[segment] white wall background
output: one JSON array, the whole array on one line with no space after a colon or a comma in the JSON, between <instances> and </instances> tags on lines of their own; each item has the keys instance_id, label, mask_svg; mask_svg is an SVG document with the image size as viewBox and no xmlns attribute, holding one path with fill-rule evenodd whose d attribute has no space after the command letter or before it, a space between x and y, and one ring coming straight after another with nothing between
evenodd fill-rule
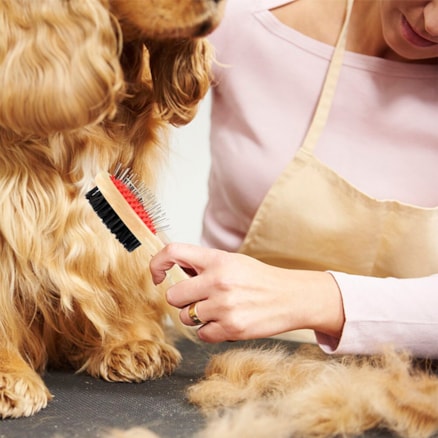
<instances>
[{"instance_id":1,"label":"white wall background","mask_svg":"<svg viewBox=\"0 0 438 438\"><path fill-rule=\"evenodd\" d=\"M210 161L209 132L210 124L209 120L211 100L210 93L202 102L197 116L189 125L173 130L171 140L170 164L164 169L159 191L157 195L165 210L169 227L167 234L171 240L199 244L202 224L203 211L207 200L207 185Z\"/></svg>"}]
</instances>

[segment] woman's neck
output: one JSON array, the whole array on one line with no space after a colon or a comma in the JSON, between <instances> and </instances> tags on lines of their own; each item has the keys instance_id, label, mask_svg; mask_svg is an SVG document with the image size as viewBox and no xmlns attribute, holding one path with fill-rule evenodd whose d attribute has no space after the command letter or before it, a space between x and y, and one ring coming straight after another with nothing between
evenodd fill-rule
<instances>
[{"instance_id":1,"label":"woman's neck","mask_svg":"<svg viewBox=\"0 0 438 438\"><path fill-rule=\"evenodd\" d=\"M384 39L382 32L379 1L361 0L355 0L350 21L347 38L347 50L358 53L385 58L387 57L389 48ZM345 4L345 0L340 2Z\"/></svg>"},{"instance_id":2,"label":"woman's neck","mask_svg":"<svg viewBox=\"0 0 438 438\"><path fill-rule=\"evenodd\" d=\"M296 0L293 2L272 10L274 15L285 24L310 37L330 45L335 45L345 17L346 0ZM382 34L379 2L375 0L355 0L347 37L347 50L367 55L391 59L396 59L394 54L387 45Z\"/></svg>"}]
</instances>

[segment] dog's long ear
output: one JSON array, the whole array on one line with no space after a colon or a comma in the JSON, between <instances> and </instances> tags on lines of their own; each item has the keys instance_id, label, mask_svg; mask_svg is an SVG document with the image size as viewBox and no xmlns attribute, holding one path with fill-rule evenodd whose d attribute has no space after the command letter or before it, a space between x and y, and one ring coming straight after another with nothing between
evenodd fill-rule
<instances>
[{"instance_id":1,"label":"dog's long ear","mask_svg":"<svg viewBox=\"0 0 438 438\"><path fill-rule=\"evenodd\" d=\"M198 103L205 95L210 85L213 51L207 40L201 38L192 40L154 42L147 44L150 55L150 65L155 99L159 106L164 117L171 123L175 125L183 125L191 121L196 114Z\"/></svg>"},{"instance_id":2,"label":"dog's long ear","mask_svg":"<svg viewBox=\"0 0 438 438\"><path fill-rule=\"evenodd\" d=\"M123 88L122 73L118 61L119 43L112 19L105 4L106 0L1 0L0 5L0 126L22 134L46 135L54 132L75 129L100 120L115 111L117 99Z\"/></svg>"}]
</instances>

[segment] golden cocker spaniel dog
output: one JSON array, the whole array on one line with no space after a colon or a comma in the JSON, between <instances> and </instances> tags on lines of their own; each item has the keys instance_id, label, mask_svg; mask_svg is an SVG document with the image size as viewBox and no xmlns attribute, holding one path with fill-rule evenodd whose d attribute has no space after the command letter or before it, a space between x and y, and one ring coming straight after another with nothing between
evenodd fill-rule
<instances>
[{"instance_id":1,"label":"golden cocker spaniel dog","mask_svg":"<svg viewBox=\"0 0 438 438\"><path fill-rule=\"evenodd\" d=\"M190 121L209 86L211 51L203 36L216 27L223 12L224 0L1 0L0 5L0 363L0 418L28 416L45 407L51 396L40 375L47 365L73 368L110 381L139 381L159 377L172 371L181 357L165 334L164 321L171 311L165 302L162 291L153 286L148 269L149 255L140 248L130 253L109 233L84 196L94 185L94 176L101 171L113 172L117 163L130 168L152 188L166 148L165 128L170 125L183 125Z\"/></svg>"}]
</instances>

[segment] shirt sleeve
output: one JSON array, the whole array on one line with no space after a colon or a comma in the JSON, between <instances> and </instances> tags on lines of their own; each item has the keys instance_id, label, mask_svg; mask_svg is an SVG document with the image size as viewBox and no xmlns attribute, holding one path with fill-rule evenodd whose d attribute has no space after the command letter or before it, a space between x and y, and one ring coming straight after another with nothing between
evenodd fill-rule
<instances>
[{"instance_id":1,"label":"shirt sleeve","mask_svg":"<svg viewBox=\"0 0 438 438\"><path fill-rule=\"evenodd\" d=\"M337 282L340 289L343 301L345 316L345 322L342 334L339 339L328 336L321 333L316 333L317 340L320 346L325 352L335 354L368 354L379 353L387 346L409 351L413 356L422 357L438 358L438 292L438 275L412 279L382 278L368 277L335 272L331 272Z\"/></svg>"}]
</instances>

